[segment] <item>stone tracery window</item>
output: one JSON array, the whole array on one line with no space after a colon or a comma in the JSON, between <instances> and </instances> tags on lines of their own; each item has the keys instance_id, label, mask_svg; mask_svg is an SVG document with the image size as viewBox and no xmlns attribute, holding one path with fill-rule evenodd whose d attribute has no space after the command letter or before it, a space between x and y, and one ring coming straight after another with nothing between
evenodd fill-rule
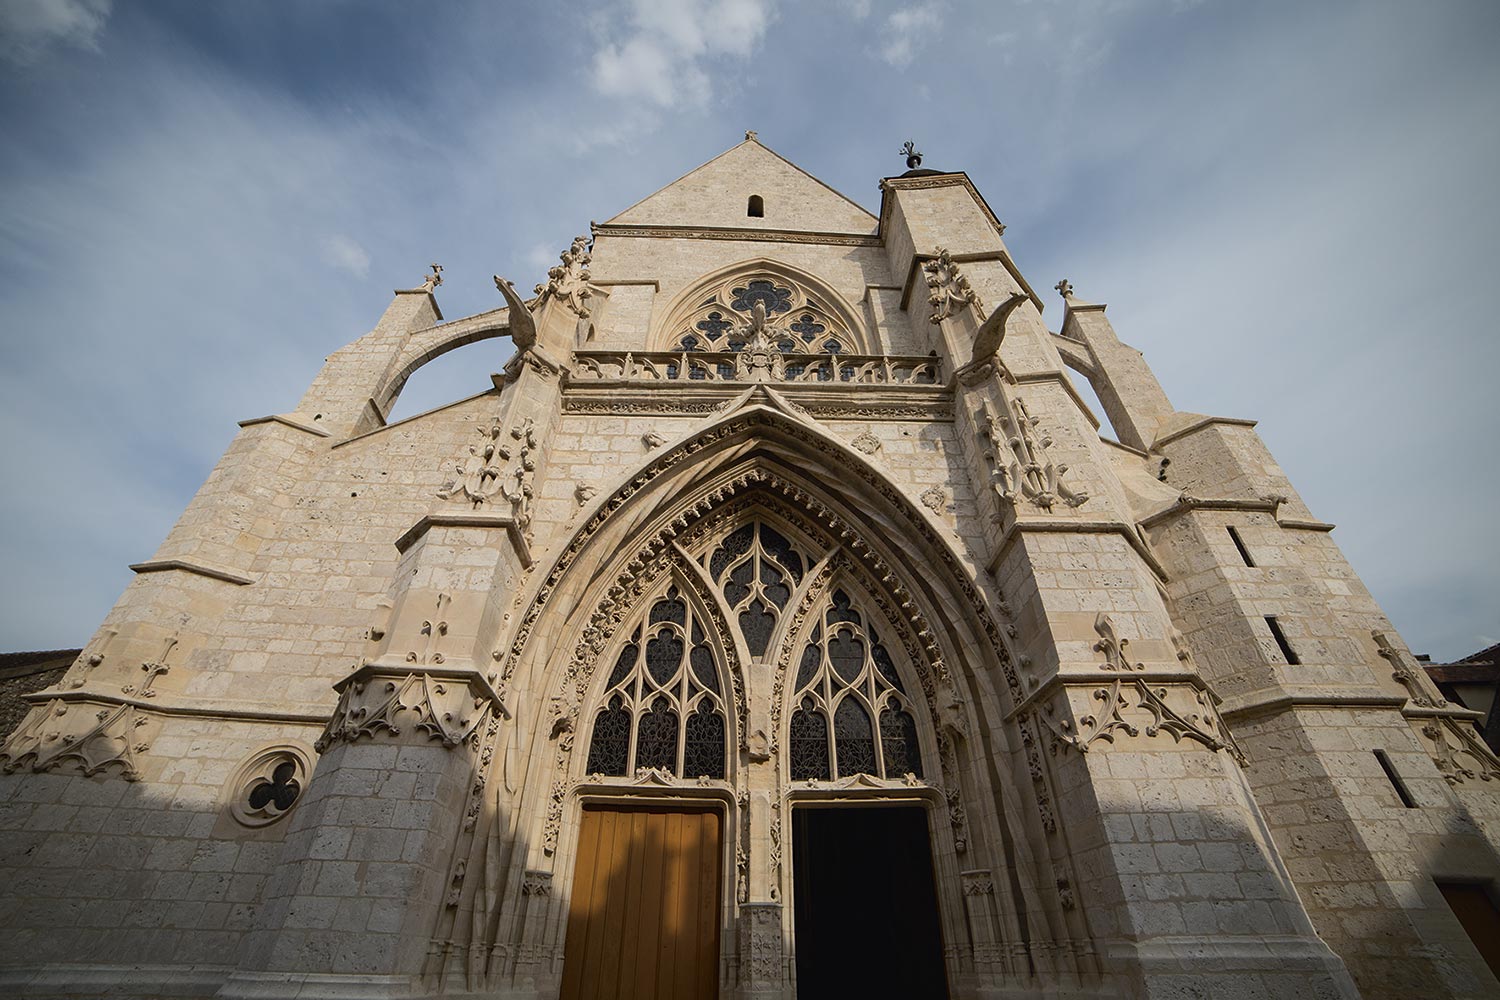
<instances>
[{"instance_id":1,"label":"stone tracery window","mask_svg":"<svg viewBox=\"0 0 1500 1000\"><path fill-rule=\"evenodd\" d=\"M807 638L792 688L794 709L789 724L789 767L792 780L843 778L862 773L884 778L899 778L908 773L921 777L923 773L914 713L891 655L868 618L844 589L835 590L822 616Z\"/></svg>"},{"instance_id":2,"label":"stone tracery window","mask_svg":"<svg viewBox=\"0 0 1500 1000\"><path fill-rule=\"evenodd\" d=\"M675 585L650 605L645 622L638 624L616 657L601 707L593 719L587 772L624 777L641 768L661 768L683 777L723 778L726 774L726 711L715 654L703 624Z\"/></svg>"},{"instance_id":3,"label":"stone tracery window","mask_svg":"<svg viewBox=\"0 0 1500 1000\"><path fill-rule=\"evenodd\" d=\"M710 575L722 591L726 606L731 610L751 655L758 659L764 655L779 618L810 562L782 533L763 521L754 521L738 528L727 535L708 557L707 566Z\"/></svg>"},{"instance_id":4,"label":"stone tracery window","mask_svg":"<svg viewBox=\"0 0 1500 1000\"><path fill-rule=\"evenodd\" d=\"M743 334L756 304L764 305L769 323L776 333L775 344L785 354L840 354L856 349L856 342L842 321L793 282L781 278L755 277L747 280L742 277L725 282L712 297L706 299L674 333L673 350L692 352L739 352L746 346Z\"/></svg>"}]
</instances>

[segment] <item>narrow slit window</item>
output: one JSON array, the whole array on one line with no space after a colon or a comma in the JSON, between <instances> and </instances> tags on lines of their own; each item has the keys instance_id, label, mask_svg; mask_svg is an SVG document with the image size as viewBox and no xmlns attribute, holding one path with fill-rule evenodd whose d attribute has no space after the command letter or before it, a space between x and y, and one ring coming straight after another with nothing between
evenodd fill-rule
<instances>
[{"instance_id":1,"label":"narrow slit window","mask_svg":"<svg viewBox=\"0 0 1500 1000\"><path fill-rule=\"evenodd\" d=\"M748 200L747 213L747 217L760 218L764 217L764 202L762 196L758 195L751 195Z\"/></svg>"},{"instance_id":2,"label":"narrow slit window","mask_svg":"<svg viewBox=\"0 0 1500 1000\"><path fill-rule=\"evenodd\" d=\"M1243 540L1234 526L1227 526L1227 531L1240 555L1244 563L1248 567L1255 567L1256 564L1249 553Z\"/></svg>"},{"instance_id":3,"label":"narrow slit window","mask_svg":"<svg viewBox=\"0 0 1500 1000\"><path fill-rule=\"evenodd\" d=\"M1402 780L1397 773L1387 753L1382 749L1375 749L1373 753L1383 770L1402 803L1407 808L1416 808L1416 804Z\"/></svg>"},{"instance_id":4,"label":"narrow slit window","mask_svg":"<svg viewBox=\"0 0 1500 1000\"><path fill-rule=\"evenodd\" d=\"M1276 616L1265 616L1265 620L1282 654L1289 665L1300 665L1300 660L1292 648L1281 628Z\"/></svg>"}]
</instances>

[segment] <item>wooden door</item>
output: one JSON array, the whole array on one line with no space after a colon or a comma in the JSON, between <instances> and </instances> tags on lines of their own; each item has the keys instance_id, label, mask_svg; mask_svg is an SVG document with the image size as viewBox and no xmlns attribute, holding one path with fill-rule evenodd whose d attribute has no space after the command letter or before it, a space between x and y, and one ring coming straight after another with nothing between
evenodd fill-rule
<instances>
[{"instance_id":1,"label":"wooden door","mask_svg":"<svg viewBox=\"0 0 1500 1000\"><path fill-rule=\"evenodd\" d=\"M659 806L584 808L568 921L561 1000L700 1000L717 997L720 905L721 814L717 811Z\"/></svg>"}]
</instances>

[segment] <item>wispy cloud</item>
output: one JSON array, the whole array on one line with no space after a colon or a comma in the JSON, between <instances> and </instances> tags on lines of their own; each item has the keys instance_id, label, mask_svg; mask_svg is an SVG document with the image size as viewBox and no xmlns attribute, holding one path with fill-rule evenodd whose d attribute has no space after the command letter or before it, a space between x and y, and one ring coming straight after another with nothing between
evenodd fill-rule
<instances>
[{"instance_id":1,"label":"wispy cloud","mask_svg":"<svg viewBox=\"0 0 1500 1000\"><path fill-rule=\"evenodd\" d=\"M0 58L18 66L27 66L37 63L52 47L60 45L97 51L99 38L109 17L112 0L5 0L0 6Z\"/></svg>"},{"instance_id":2,"label":"wispy cloud","mask_svg":"<svg viewBox=\"0 0 1500 1000\"><path fill-rule=\"evenodd\" d=\"M322 259L329 265L360 279L368 277L370 266L370 258L368 252L356 241L342 234L324 237L321 245Z\"/></svg>"},{"instance_id":3,"label":"wispy cloud","mask_svg":"<svg viewBox=\"0 0 1500 1000\"><path fill-rule=\"evenodd\" d=\"M610 97L643 99L663 108L698 107L705 105L713 94L713 81L725 59L745 60L757 49L776 14L773 0L634 0L623 20L629 26L622 29L616 18L605 16L597 26L605 39L625 34L623 42L602 41L593 59L593 84L600 93Z\"/></svg>"},{"instance_id":4,"label":"wispy cloud","mask_svg":"<svg viewBox=\"0 0 1500 1000\"><path fill-rule=\"evenodd\" d=\"M898 9L887 17L882 27L878 52L882 59L896 68L904 68L912 62L918 50L940 33L943 25L945 9L940 0L924 0Z\"/></svg>"}]
</instances>

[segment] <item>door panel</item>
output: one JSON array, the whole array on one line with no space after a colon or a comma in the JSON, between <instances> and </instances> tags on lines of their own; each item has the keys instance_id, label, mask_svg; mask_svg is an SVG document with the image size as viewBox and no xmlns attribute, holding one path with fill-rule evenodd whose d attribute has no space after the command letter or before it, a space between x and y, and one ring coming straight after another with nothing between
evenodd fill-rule
<instances>
[{"instance_id":1,"label":"door panel","mask_svg":"<svg viewBox=\"0 0 1500 1000\"><path fill-rule=\"evenodd\" d=\"M562 1000L693 1000L717 997L721 824L720 812L655 806L584 808L565 947Z\"/></svg>"}]
</instances>

